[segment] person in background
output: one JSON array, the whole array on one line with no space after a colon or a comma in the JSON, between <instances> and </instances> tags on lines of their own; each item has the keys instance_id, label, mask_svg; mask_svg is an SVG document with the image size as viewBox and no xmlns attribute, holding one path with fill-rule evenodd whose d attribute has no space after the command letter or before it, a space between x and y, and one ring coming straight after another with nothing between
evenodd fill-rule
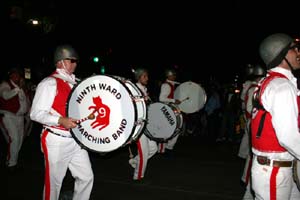
<instances>
[{"instance_id":1,"label":"person in background","mask_svg":"<svg viewBox=\"0 0 300 200\"><path fill-rule=\"evenodd\" d=\"M8 79L4 81L0 84L0 113L2 114L0 118L0 127L8 146L6 161L6 165L10 173L11 172L15 172L19 168L18 161L19 157L19 153L23 143L24 135L24 121L26 113L29 110L25 94L21 86L21 81L23 74L21 70L17 68L12 68L8 73Z\"/></svg>"},{"instance_id":2,"label":"person in background","mask_svg":"<svg viewBox=\"0 0 300 200\"><path fill-rule=\"evenodd\" d=\"M221 101L217 83L212 82L209 86L207 91L208 99L204 107L205 115L207 122L206 129L204 130L205 132L204 134L208 136L214 140L216 140L217 134L219 130L218 129L220 126L220 119Z\"/></svg>"},{"instance_id":3,"label":"person in background","mask_svg":"<svg viewBox=\"0 0 300 200\"><path fill-rule=\"evenodd\" d=\"M285 200L300 199L300 193L293 179L293 166L295 159L300 159L299 107L299 92L297 88L297 80L291 71L300 69L300 59L299 46L292 37L284 33L276 33L268 36L260 42L259 53L261 58L264 62L268 70L266 77L259 82L258 90L254 94L254 100L251 123L251 141L253 157L251 172L251 182L254 193L255 199L270 199Z\"/></svg>"},{"instance_id":4,"label":"person in background","mask_svg":"<svg viewBox=\"0 0 300 200\"><path fill-rule=\"evenodd\" d=\"M180 84L179 83L175 81L177 76L175 70L171 69L167 69L165 72L166 79L165 82L163 82L160 89L159 100L159 101L167 104L171 103L177 105L181 103L181 101L177 99L174 98L174 94L176 85ZM165 153L167 156L173 154L173 150L179 136L179 134L178 134L174 137L173 137L170 139L165 143L159 143L158 146L158 152L161 153Z\"/></svg>"},{"instance_id":5,"label":"person in background","mask_svg":"<svg viewBox=\"0 0 300 200\"><path fill-rule=\"evenodd\" d=\"M144 177L146 171L148 160L156 153L158 149L156 141L149 139L143 132L139 137L136 143L137 147L137 151L138 153L135 157L131 158L130 157L129 164L134 168L133 179L133 180L138 181L142 180ZM147 86L149 78L148 75L148 71L144 68L137 68L134 73L137 87L141 90L144 96L147 105L151 100L148 93Z\"/></svg>"},{"instance_id":6,"label":"person in background","mask_svg":"<svg viewBox=\"0 0 300 200\"><path fill-rule=\"evenodd\" d=\"M54 62L56 66L56 70L49 76L43 79L38 85L34 97L30 114L31 119L43 125L41 136L41 146L45 161L45 170L44 191L43 195L44 199L58 200L63 181L67 171L69 169L75 180L73 196L73 200L86 200L90 199L90 195L93 187L94 177L88 152L79 145L72 136L69 129L77 127L76 120L66 116L66 110L67 100L72 88L76 82L74 73L76 69L79 57L75 50L69 45L61 45L56 48L54 55Z\"/></svg>"},{"instance_id":7,"label":"person in background","mask_svg":"<svg viewBox=\"0 0 300 200\"><path fill-rule=\"evenodd\" d=\"M245 96L244 100L245 104L245 109L244 114L246 118L245 121L246 124L244 134L241 141L239 149L238 156L245 159L245 161L244 170L242 175L241 180L246 186L246 190L244 194L243 200L252 199L254 199L254 197L251 190L250 178L250 174L252 162L251 144L250 143L251 139L250 138L250 124L252 115L253 103L253 97L254 93L258 86L258 82L265 76L266 72L265 68L264 68L260 65L258 64L254 66L253 71L251 78L251 83L248 87L247 91L245 92Z\"/></svg>"}]
</instances>

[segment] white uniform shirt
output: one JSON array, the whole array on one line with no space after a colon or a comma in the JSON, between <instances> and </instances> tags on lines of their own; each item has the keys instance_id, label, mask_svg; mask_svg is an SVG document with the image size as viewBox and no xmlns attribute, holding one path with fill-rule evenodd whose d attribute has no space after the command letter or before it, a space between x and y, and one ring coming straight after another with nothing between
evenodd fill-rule
<instances>
[{"instance_id":1,"label":"white uniform shirt","mask_svg":"<svg viewBox=\"0 0 300 200\"><path fill-rule=\"evenodd\" d=\"M168 83L170 83L170 84L175 86L176 82L172 81L167 79L166 82L169 82L167 83L162 83L160 92L159 99L160 102L171 103L175 103L175 99L173 98L168 98L168 96L171 92L171 88L169 84Z\"/></svg>"},{"instance_id":2,"label":"white uniform shirt","mask_svg":"<svg viewBox=\"0 0 300 200\"><path fill-rule=\"evenodd\" d=\"M272 71L280 73L286 76L288 80L284 78L276 78L271 81L266 87L264 92L261 98L263 106L270 113L272 117L272 123L276 133L279 143L288 150L288 152L280 153L272 153L260 152L253 148L252 149L254 154L267 156L272 159L285 160L293 160L295 155L300 160L300 135L298 127L298 110L297 99L296 97L299 92L297 88L297 80L290 71L279 67L277 67L270 70Z\"/></svg>"},{"instance_id":3,"label":"white uniform shirt","mask_svg":"<svg viewBox=\"0 0 300 200\"><path fill-rule=\"evenodd\" d=\"M34 121L50 126L57 126L60 115L60 114L53 110L52 107L53 102L57 93L57 86L56 81L54 77L47 77L41 81L38 85L36 91L32 104L32 106L30 114L30 118ZM57 78L58 77L68 82L71 88L73 87L73 83L75 83L75 77L74 75L70 76L65 73L60 69L55 69L58 74Z\"/></svg>"},{"instance_id":4,"label":"white uniform shirt","mask_svg":"<svg viewBox=\"0 0 300 200\"><path fill-rule=\"evenodd\" d=\"M145 98L148 98L148 94L147 87L138 82L136 84L138 87L142 92Z\"/></svg>"},{"instance_id":5,"label":"white uniform shirt","mask_svg":"<svg viewBox=\"0 0 300 200\"><path fill-rule=\"evenodd\" d=\"M19 88L20 87L13 82L14 81L9 80L11 84L16 88L12 89L11 89L10 85L5 81L0 84L0 95L3 99L8 100L12 98L17 95L18 95L19 99L20 107L16 115L24 115L28 110L27 98L23 90ZM0 113L12 114L14 114L10 112L5 110L0 110Z\"/></svg>"}]
</instances>

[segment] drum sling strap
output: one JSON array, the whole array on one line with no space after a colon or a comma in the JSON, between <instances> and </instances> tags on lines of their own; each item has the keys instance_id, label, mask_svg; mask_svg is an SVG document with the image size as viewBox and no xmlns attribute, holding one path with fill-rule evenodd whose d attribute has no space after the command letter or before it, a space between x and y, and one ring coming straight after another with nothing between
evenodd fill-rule
<instances>
[{"instance_id":1,"label":"drum sling strap","mask_svg":"<svg viewBox=\"0 0 300 200\"><path fill-rule=\"evenodd\" d=\"M256 138L260 138L262 133L263 128L265 119L267 112L264 108L261 102L261 96L263 93L266 87L269 83L269 82L275 78L286 78L285 76L279 73L275 72L268 72L269 76L265 77L258 89L257 92L258 95L253 99L254 103L253 103L255 108L257 108L257 110L263 110L264 112L260 120L258 130L256 134Z\"/></svg>"}]
</instances>

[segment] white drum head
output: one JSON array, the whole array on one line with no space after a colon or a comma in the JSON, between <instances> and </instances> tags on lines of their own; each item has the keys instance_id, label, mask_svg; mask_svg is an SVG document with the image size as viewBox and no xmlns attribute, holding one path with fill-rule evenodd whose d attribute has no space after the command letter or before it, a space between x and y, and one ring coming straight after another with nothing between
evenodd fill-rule
<instances>
[{"instance_id":1,"label":"white drum head","mask_svg":"<svg viewBox=\"0 0 300 200\"><path fill-rule=\"evenodd\" d=\"M171 107L166 104L158 102L154 103L153 103L148 106L148 122L146 126L146 133L149 138L153 140L160 141L165 141L172 138L177 129L179 125L177 119L177 117L175 112Z\"/></svg>"},{"instance_id":2,"label":"white drum head","mask_svg":"<svg viewBox=\"0 0 300 200\"><path fill-rule=\"evenodd\" d=\"M76 128L71 129L71 132L76 141L90 150L101 152L110 152L122 146L130 139L135 127L135 122L137 118L137 109L131 97L131 93L123 83L113 77L101 75L96 75L84 80L74 87L68 99L67 112L67 116L78 120L82 119ZM92 113L94 113L94 119L83 120Z\"/></svg>"},{"instance_id":3,"label":"white drum head","mask_svg":"<svg viewBox=\"0 0 300 200\"><path fill-rule=\"evenodd\" d=\"M207 99L207 97L204 89L198 84L191 81L190 81L180 84L175 90L174 95L175 99L181 100L182 102L181 103L177 105L182 112L187 113L193 113L198 111L203 108Z\"/></svg>"}]
</instances>

